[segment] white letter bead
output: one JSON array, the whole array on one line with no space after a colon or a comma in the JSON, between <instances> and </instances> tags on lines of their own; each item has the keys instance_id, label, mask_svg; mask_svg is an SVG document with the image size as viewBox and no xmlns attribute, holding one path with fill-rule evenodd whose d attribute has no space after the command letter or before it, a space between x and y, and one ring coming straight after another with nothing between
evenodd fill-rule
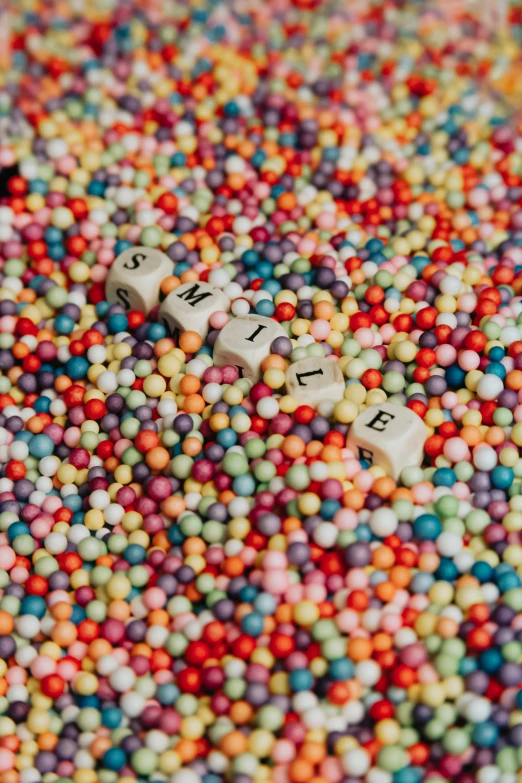
<instances>
[{"instance_id":1,"label":"white letter bead","mask_svg":"<svg viewBox=\"0 0 522 783\"><path fill-rule=\"evenodd\" d=\"M109 271L106 284L106 300L112 304L119 304L127 310L136 310L147 314L159 301L160 285L164 278L172 274L173 270L173 262L167 255L156 249L138 246L126 249L116 258Z\"/></svg>"},{"instance_id":2,"label":"white letter bead","mask_svg":"<svg viewBox=\"0 0 522 783\"><path fill-rule=\"evenodd\" d=\"M215 343L213 357L215 366L235 365L238 369L240 376L254 382L258 380L261 375L261 365L264 359L270 355L270 346L277 337L286 336L285 330L279 323L268 317L257 315L245 315L230 320L221 330Z\"/></svg>"},{"instance_id":3,"label":"white letter bead","mask_svg":"<svg viewBox=\"0 0 522 783\"><path fill-rule=\"evenodd\" d=\"M410 466L421 466L424 453L424 445L427 435L425 426L420 417L408 408L388 402L369 406L352 422L347 438L347 447L352 450L358 459L365 460L384 469L388 475L397 480L403 468Z\"/></svg>"},{"instance_id":4,"label":"white letter bead","mask_svg":"<svg viewBox=\"0 0 522 783\"><path fill-rule=\"evenodd\" d=\"M230 301L220 289L206 282L199 281L195 282L184 283L170 293L161 305L159 313L159 320L167 329L170 335L174 337L181 331L191 330L196 332L205 340L209 329L209 320L212 314L219 311L228 311L230 307Z\"/></svg>"},{"instance_id":5,"label":"white letter bead","mask_svg":"<svg viewBox=\"0 0 522 783\"><path fill-rule=\"evenodd\" d=\"M288 394L294 397L304 404L314 407L326 400L336 402L342 399L345 391L345 381L337 362L325 358L315 357L311 357L295 362L288 367L286 373L286 389Z\"/></svg>"}]
</instances>

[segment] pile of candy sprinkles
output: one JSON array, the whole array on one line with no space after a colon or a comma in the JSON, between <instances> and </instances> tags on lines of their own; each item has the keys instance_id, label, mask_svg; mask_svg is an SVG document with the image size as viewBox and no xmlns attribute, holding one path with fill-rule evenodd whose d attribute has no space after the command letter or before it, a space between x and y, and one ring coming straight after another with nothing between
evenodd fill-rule
<instances>
[{"instance_id":1,"label":"pile of candy sprinkles","mask_svg":"<svg viewBox=\"0 0 522 783\"><path fill-rule=\"evenodd\" d=\"M3 19L11 33L0 84L0 783L520 783L522 770L522 136L507 93L492 88L519 66L522 12L510 9L510 36L499 37L464 9L450 22L430 4L261 0L251 3L18 0ZM134 245L164 252L173 266L161 284L161 299L184 283L207 282L222 290L231 308L213 313L207 338L190 329L170 337L157 312L127 310L105 300L105 280L116 257ZM351 425L368 406L386 402L420 416L426 430L423 464L403 469L397 481L346 447ZM250 313L274 319L288 335L276 338L255 382L240 377L236 367L213 365L213 345L228 321ZM307 406L284 390L286 368L307 357L326 357L343 372L344 399Z\"/></svg>"}]
</instances>

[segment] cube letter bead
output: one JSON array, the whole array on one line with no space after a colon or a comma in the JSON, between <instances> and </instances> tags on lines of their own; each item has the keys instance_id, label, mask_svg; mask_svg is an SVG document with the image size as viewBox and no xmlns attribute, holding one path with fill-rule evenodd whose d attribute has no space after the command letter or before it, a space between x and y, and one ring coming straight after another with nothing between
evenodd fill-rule
<instances>
[{"instance_id":1,"label":"cube letter bead","mask_svg":"<svg viewBox=\"0 0 522 783\"><path fill-rule=\"evenodd\" d=\"M352 450L358 459L367 461L384 469L396 482L403 468L410 466L421 466L424 453L424 445L427 435L425 426L420 417L408 408L387 402L366 407L351 425L347 438L347 447Z\"/></svg>"},{"instance_id":2,"label":"cube letter bead","mask_svg":"<svg viewBox=\"0 0 522 783\"><path fill-rule=\"evenodd\" d=\"M199 281L195 282L184 283L170 293L161 305L159 313L159 320L167 329L169 336L176 337L180 332L189 330L197 332L205 340L209 329L209 319L214 312L221 311L228 311L230 307L230 300L220 289L206 282Z\"/></svg>"},{"instance_id":3,"label":"cube letter bead","mask_svg":"<svg viewBox=\"0 0 522 783\"><path fill-rule=\"evenodd\" d=\"M337 363L326 358L310 357L298 361L290 365L286 372L286 389L288 394L298 399L300 403L315 407L323 401L337 402L344 397L345 385L343 374Z\"/></svg>"},{"instance_id":4,"label":"cube letter bead","mask_svg":"<svg viewBox=\"0 0 522 783\"><path fill-rule=\"evenodd\" d=\"M156 249L138 246L126 249L115 260L109 271L106 286L106 300L112 304L119 304L127 310L135 310L148 314L159 301L160 285L164 278L172 274L173 270L173 262L167 255Z\"/></svg>"},{"instance_id":5,"label":"cube letter bead","mask_svg":"<svg viewBox=\"0 0 522 783\"><path fill-rule=\"evenodd\" d=\"M215 366L235 365L238 369L240 376L254 382L260 379L261 373L261 363L270 353L270 346L277 337L286 336L285 330L279 323L268 317L257 315L247 315L235 318L227 323L220 332L215 343L213 357Z\"/></svg>"}]
</instances>

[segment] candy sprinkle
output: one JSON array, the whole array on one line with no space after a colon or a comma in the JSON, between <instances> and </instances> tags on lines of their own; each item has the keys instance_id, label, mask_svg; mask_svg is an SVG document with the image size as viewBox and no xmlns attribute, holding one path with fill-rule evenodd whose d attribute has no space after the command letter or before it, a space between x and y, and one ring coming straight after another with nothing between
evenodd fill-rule
<instances>
[{"instance_id":1,"label":"candy sprinkle","mask_svg":"<svg viewBox=\"0 0 522 783\"><path fill-rule=\"evenodd\" d=\"M0 93L0 783L522 783L522 126L512 111L519 82L522 8L513 6L497 36L478 5L457 4L300 0L170 2L127 0L22 0L8 5ZM392 442L384 434L390 421L398 428Z\"/></svg>"}]
</instances>

